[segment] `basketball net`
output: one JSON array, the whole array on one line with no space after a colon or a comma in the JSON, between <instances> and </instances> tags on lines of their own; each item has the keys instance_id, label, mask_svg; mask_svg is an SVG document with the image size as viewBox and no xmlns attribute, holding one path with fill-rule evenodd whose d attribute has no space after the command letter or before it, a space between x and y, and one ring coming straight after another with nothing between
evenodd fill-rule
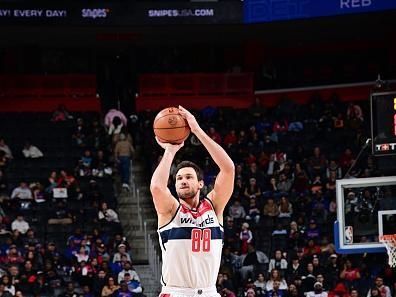
<instances>
[{"instance_id":1,"label":"basketball net","mask_svg":"<svg viewBox=\"0 0 396 297\"><path fill-rule=\"evenodd\" d=\"M396 234L391 234L393 235L383 235L379 237L380 242L384 244L387 250L388 256L388 262L391 267L396 267Z\"/></svg>"}]
</instances>

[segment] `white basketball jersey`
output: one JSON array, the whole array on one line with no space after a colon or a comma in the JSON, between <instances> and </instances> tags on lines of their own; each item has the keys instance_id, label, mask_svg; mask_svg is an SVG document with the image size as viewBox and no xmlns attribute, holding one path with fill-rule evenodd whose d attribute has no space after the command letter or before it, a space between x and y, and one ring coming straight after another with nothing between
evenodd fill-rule
<instances>
[{"instance_id":1,"label":"white basketball jersey","mask_svg":"<svg viewBox=\"0 0 396 297\"><path fill-rule=\"evenodd\" d=\"M161 282L163 286L190 288L205 288L215 286L221 259L223 240L223 229L218 220L212 202L207 198L201 200L196 210L191 210L184 205L180 204L172 220L166 225L158 229L159 239L162 252L162 275Z\"/></svg>"}]
</instances>

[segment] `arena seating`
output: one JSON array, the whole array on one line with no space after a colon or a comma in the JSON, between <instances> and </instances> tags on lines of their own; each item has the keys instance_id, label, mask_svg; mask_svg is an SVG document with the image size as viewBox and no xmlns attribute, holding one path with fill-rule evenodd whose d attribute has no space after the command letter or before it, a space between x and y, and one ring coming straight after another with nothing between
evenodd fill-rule
<instances>
[{"instance_id":1,"label":"arena seating","mask_svg":"<svg viewBox=\"0 0 396 297\"><path fill-rule=\"evenodd\" d=\"M115 265L112 260L119 244L128 244L122 237L122 230L119 223L111 223L98 219L99 204L106 201L108 208L116 209L117 201L114 190L114 180L111 174L100 176L96 175L80 176L77 169L84 150L88 148L95 152L95 148L76 144L73 137L78 129L76 122L83 118L85 138L89 138L92 132L91 124L99 116L94 113L73 114L74 118L58 122L51 121L52 113L6 113L0 115L0 136L12 150L13 158L6 161L0 168L3 174L2 181L7 187L1 189L1 207L4 212L0 237L1 254L0 259L0 269L7 271L12 263L19 265L20 273L12 277L19 282L15 289L21 290L24 296L60 296L69 282L74 283L76 292L82 292L84 285L89 285L92 296L100 296L101 287L95 287L98 271L104 270L108 277L112 272L116 278L119 270L110 269L110 264ZM49 179L51 172L56 171L58 175L63 169L71 176L75 176L75 187L68 188L68 198L57 198L49 188ZM10 225L18 215L22 215L34 232L33 238L28 238L26 234L21 234L10 230ZM27 200L11 198L11 193L22 182L26 182L34 194L36 188L40 196ZM22 151L26 139L43 151L44 157L35 159L23 158ZM80 261L75 258L83 241L89 256L87 263L91 272L87 277L81 274ZM70 214L71 222L50 224L49 219L57 218L60 200L64 204L66 212ZM28 250L31 242L34 253L34 270L29 274L23 266L28 259ZM98 252L99 244L105 244L104 250L109 254L109 263L102 263L103 259ZM9 253L11 243L16 245L19 259L12 259ZM107 159L110 154L107 138L99 149L103 149ZM44 274L45 280L41 284L39 274ZM49 250L50 244L55 244L55 250ZM33 277L26 281L26 275ZM36 186L39 182L43 186ZM97 261L94 266L93 259Z\"/></svg>"},{"instance_id":2,"label":"arena seating","mask_svg":"<svg viewBox=\"0 0 396 297\"><path fill-rule=\"evenodd\" d=\"M258 104L242 109L208 107L194 112L201 126L208 132L210 127L215 128L213 134L208 133L224 147L236 164L236 176L234 193L224 213L225 239L222 262L217 283L218 291L225 296L304 296L314 291L314 284L324 277L323 290L337 296L339 287L345 287L345 293L357 288L359 296L365 296L373 284L373 277L387 275L386 285L393 286L391 274L395 276L388 266L378 263L386 263L384 254L376 254L344 256L336 254L333 242L333 223L336 217L334 180L330 178L332 170L338 179L344 176L368 136L364 131L368 131L369 120L368 103L364 102L347 103L333 94L332 98L314 98L306 104L297 104L292 100L285 100L278 106L271 108ZM217 169L201 145L193 144L189 141L177 155L178 160L191 160L199 164L205 171L206 192L211 189ZM366 150L351 174L355 178L381 175L381 170L368 164L373 160ZM144 144L147 159L151 160L150 167L155 169L160 151L149 131L145 131ZM347 279L340 273L344 271L360 271L361 278ZM155 116L155 112L142 112L140 116L149 122ZM272 283L277 280L286 285L274 291ZM292 269L292 260L299 262L299 270ZM267 207L266 203L273 198L275 207ZM250 206L251 200L255 200L258 210ZM314 262L314 273L308 269L309 264ZM272 276L274 268L281 274L277 277ZM246 217L260 215L259 221ZM241 228L246 221L249 225L248 230ZM243 210L234 205L237 200L242 206ZM235 137L230 136L231 129L236 131ZM335 160L335 167L330 166L330 160ZM254 288L254 295L249 294L249 288ZM336 265L332 264L332 258L337 258ZM252 177L256 184L250 188ZM287 261L287 268L283 267L282 261ZM280 251L279 258L275 258L276 251ZM351 156L346 152L348 148L352 150ZM265 280L258 280L261 273ZM260 195L254 195L259 190Z\"/></svg>"}]
</instances>

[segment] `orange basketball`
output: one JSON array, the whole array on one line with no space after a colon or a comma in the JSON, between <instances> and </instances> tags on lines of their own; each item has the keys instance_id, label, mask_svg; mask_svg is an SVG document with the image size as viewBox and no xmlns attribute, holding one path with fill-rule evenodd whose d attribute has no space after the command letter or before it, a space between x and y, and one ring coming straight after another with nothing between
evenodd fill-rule
<instances>
[{"instance_id":1,"label":"orange basketball","mask_svg":"<svg viewBox=\"0 0 396 297\"><path fill-rule=\"evenodd\" d=\"M188 137L190 133L190 129L187 122L179 113L178 108L174 107L169 107L160 111L155 118L153 124L154 133L158 137L161 142L176 144L180 144Z\"/></svg>"}]
</instances>

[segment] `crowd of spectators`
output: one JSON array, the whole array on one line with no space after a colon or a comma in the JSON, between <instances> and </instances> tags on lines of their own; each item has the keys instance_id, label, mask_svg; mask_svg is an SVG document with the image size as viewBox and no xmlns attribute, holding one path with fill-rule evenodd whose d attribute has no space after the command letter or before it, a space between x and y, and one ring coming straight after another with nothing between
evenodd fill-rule
<instances>
[{"instance_id":1,"label":"crowd of spectators","mask_svg":"<svg viewBox=\"0 0 396 297\"><path fill-rule=\"evenodd\" d=\"M258 100L248 110L236 110L229 108L206 108L194 113L210 137L225 148L235 163L236 170L234 192L224 214L224 245L221 266L217 282L218 291L223 297L246 296L299 296L322 297L331 296L362 296L379 295L387 297L395 294L396 284L395 272L387 266L386 254L372 254L340 255L335 252L333 226L336 217L335 179L379 176L383 173L377 168L375 159L366 150L357 161L357 155L368 137L369 125L366 103L343 103L334 96L325 102L315 97L310 104L298 105L286 100L276 108L268 109L262 106ZM194 135L176 157L176 162L185 159L196 161L204 170L206 193L212 188L218 170ZM161 150L151 151L155 144L148 135L144 143L151 168L155 168L160 159ZM145 114L147 126L154 114Z\"/></svg>"},{"instance_id":2,"label":"crowd of spectators","mask_svg":"<svg viewBox=\"0 0 396 297\"><path fill-rule=\"evenodd\" d=\"M0 287L0 296L60 296L64 297L81 296L87 297L106 296L138 296L142 294L142 288L139 277L132 265L132 257L130 245L123 235L119 217L116 209L117 203L113 189L113 183L117 180L116 173L119 172L120 154L115 154L115 148L122 139L126 139L133 151L131 136L123 126L117 130L101 123L97 115L74 116L61 106L53 114L51 121L48 120L48 131L62 125L67 128L61 136L67 138L70 145L70 152L61 157L68 160L69 165L66 169L48 170L48 178L44 179L32 177L17 184L8 181L9 170L19 171L13 164L19 159L32 158L29 162L39 167L43 153L27 141L21 154L13 154L13 144L7 142L7 138L0 138ZM112 119L110 126L118 120ZM52 155L48 147L46 152ZM124 191L130 188L124 185Z\"/></svg>"}]
</instances>

